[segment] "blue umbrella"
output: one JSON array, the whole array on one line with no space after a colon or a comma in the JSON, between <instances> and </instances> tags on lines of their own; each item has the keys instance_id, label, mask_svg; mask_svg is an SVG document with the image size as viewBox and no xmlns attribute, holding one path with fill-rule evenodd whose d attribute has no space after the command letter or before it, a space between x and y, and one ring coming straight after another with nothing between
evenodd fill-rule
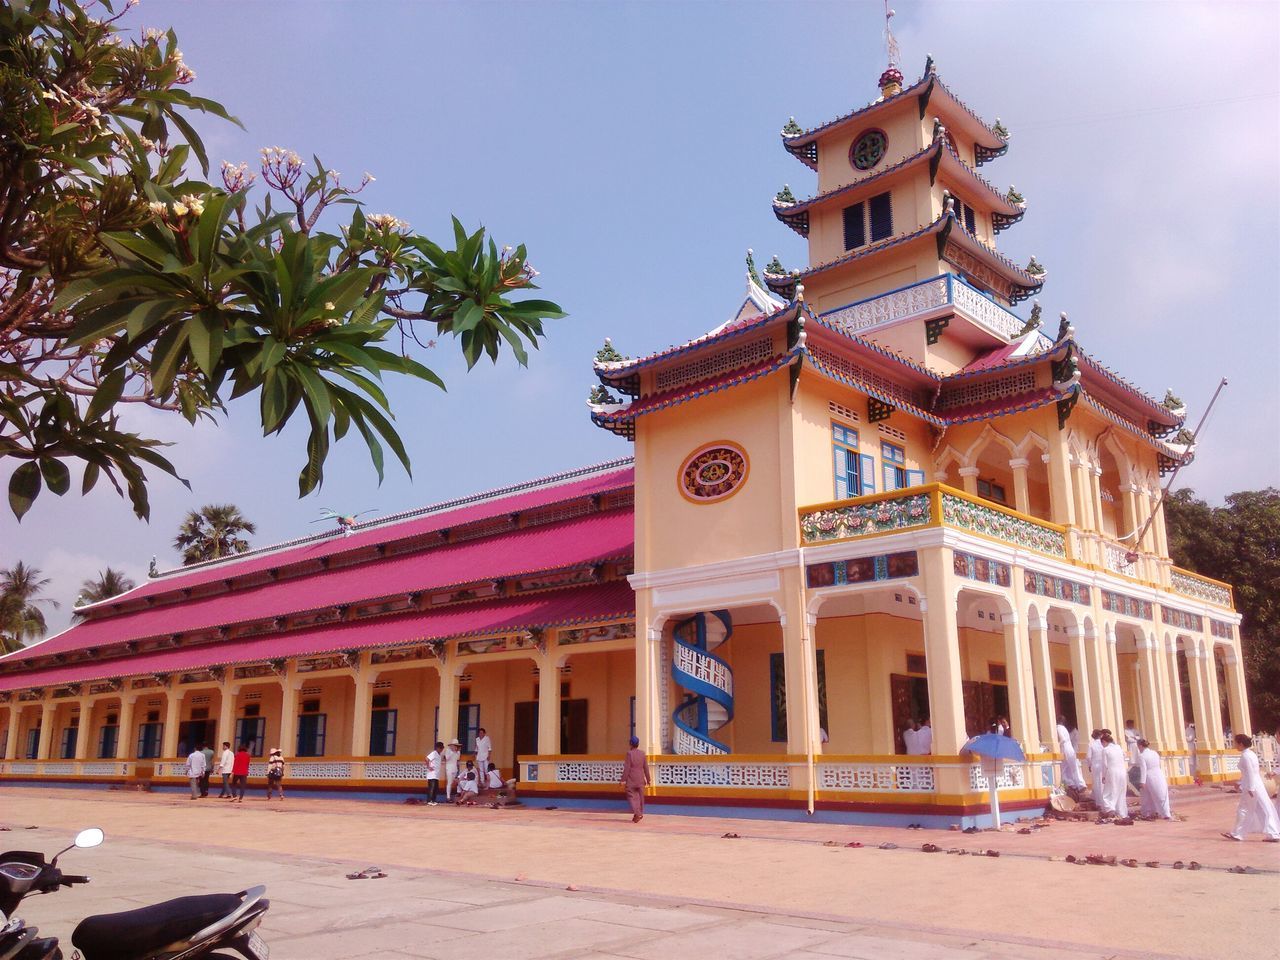
<instances>
[{"instance_id":1,"label":"blue umbrella","mask_svg":"<svg viewBox=\"0 0 1280 960\"><path fill-rule=\"evenodd\" d=\"M974 736L963 746L965 751L983 756L1021 762L1026 760L1025 755L1018 742L1007 736L990 733Z\"/></svg>"},{"instance_id":2,"label":"blue umbrella","mask_svg":"<svg viewBox=\"0 0 1280 960\"><path fill-rule=\"evenodd\" d=\"M998 762L994 764L983 764L988 779L993 829L999 829L1000 815L997 780L999 771L1003 769L1003 761L1010 760L1018 762L1025 761L1025 755L1019 744L1009 736L991 733L974 736L963 747L961 751L979 755Z\"/></svg>"}]
</instances>

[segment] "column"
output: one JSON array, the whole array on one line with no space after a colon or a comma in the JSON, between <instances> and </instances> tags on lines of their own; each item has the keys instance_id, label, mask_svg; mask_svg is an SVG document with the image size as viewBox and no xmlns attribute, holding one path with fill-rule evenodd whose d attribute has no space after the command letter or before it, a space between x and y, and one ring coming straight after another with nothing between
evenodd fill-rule
<instances>
[{"instance_id":1,"label":"column","mask_svg":"<svg viewBox=\"0 0 1280 960\"><path fill-rule=\"evenodd\" d=\"M89 697L85 696L79 699L79 724L76 735L76 741L74 751L74 760L81 761L87 759L89 746L92 739L93 730L92 725L93 702Z\"/></svg>"},{"instance_id":2,"label":"column","mask_svg":"<svg viewBox=\"0 0 1280 960\"><path fill-rule=\"evenodd\" d=\"M544 655L537 660L539 666L538 705L538 755L559 755L561 751L561 734L560 719L561 705L559 671L559 657L552 655ZM640 736L639 723L636 735ZM661 752L659 748L653 752Z\"/></svg>"},{"instance_id":3,"label":"column","mask_svg":"<svg viewBox=\"0 0 1280 960\"><path fill-rule=\"evenodd\" d=\"M1242 660L1234 648L1229 648L1225 656L1227 691L1231 725L1234 733L1252 734L1252 729L1248 706L1244 672ZM1231 749L1232 744L1226 744L1226 749Z\"/></svg>"},{"instance_id":4,"label":"column","mask_svg":"<svg viewBox=\"0 0 1280 960\"><path fill-rule=\"evenodd\" d=\"M1092 498L1089 494L1089 486L1085 466L1082 461L1078 461L1073 458L1071 466L1072 490L1077 524L1080 528L1091 531L1096 529L1092 516L1091 503Z\"/></svg>"},{"instance_id":5,"label":"column","mask_svg":"<svg viewBox=\"0 0 1280 960\"><path fill-rule=\"evenodd\" d=\"M40 730L37 754L37 759L44 760L52 759L51 752L53 741L53 730L56 705L52 700L47 699L49 695L45 694L46 698L41 705L41 713Z\"/></svg>"},{"instance_id":6,"label":"column","mask_svg":"<svg viewBox=\"0 0 1280 960\"><path fill-rule=\"evenodd\" d=\"M1192 701L1192 710L1197 736L1197 766L1202 766L1207 773L1209 768L1207 754L1213 747L1210 725L1206 712L1205 701L1205 690L1202 673L1202 660L1194 641L1180 639L1185 651L1189 685Z\"/></svg>"},{"instance_id":7,"label":"column","mask_svg":"<svg viewBox=\"0 0 1280 960\"><path fill-rule=\"evenodd\" d=\"M1145 527L1150 516L1150 503L1147 490L1143 487L1138 486L1135 493L1135 502L1137 510L1137 523L1139 528ZM1135 552L1151 553L1152 532L1149 528L1141 538L1135 538L1133 548Z\"/></svg>"},{"instance_id":8,"label":"column","mask_svg":"<svg viewBox=\"0 0 1280 960\"><path fill-rule=\"evenodd\" d=\"M438 739L446 744L457 737L457 729L461 666L448 662L439 664L440 684L438 723ZM540 693L543 680L540 676ZM541 715L538 720L541 731Z\"/></svg>"},{"instance_id":9,"label":"column","mask_svg":"<svg viewBox=\"0 0 1280 960\"><path fill-rule=\"evenodd\" d=\"M354 692L351 735L351 755L355 757L368 757L370 748L370 733L373 687L375 676L371 675L369 653L361 653L353 670Z\"/></svg>"},{"instance_id":10,"label":"column","mask_svg":"<svg viewBox=\"0 0 1280 960\"><path fill-rule=\"evenodd\" d=\"M1171 742L1177 749L1184 750L1188 749L1185 734L1187 721L1184 712L1178 667L1176 642L1170 639L1163 644L1169 690L1172 704L1171 715L1174 726L1174 738Z\"/></svg>"},{"instance_id":11,"label":"column","mask_svg":"<svg viewBox=\"0 0 1280 960\"><path fill-rule=\"evenodd\" d=\"M1142 716L1139 721L1144 736L1155 743L1160 739L1161 722L1154 656L1154 641L1150 638L1139 638L1136 643L1138 652L1137 665L1137 679L1141 693Z\"/></svg>"},{"instance_id":12,"label":"column","mask_svg":"<svg viewBox=\"0 0 1280 960\"><path fill-rule=\"evenodd\" d=\"M967 739L964 720L961 664L959 654L957 615L955 593L952 589L945 551L934 549L920 552L925 596L921 599L934 755L955 756Z\"/></svg>"},{"instance_id":13,"label":"column","mask_svg":"<svg viewBox=\"0 0 1280 960\"><path fill-rule=\"evenodd\" d=\"M162 735L161 757L170 759L178 757L178 732L183 694L172 684L166 692L166 702L165 717Z\"/></svg>"},{"instance_id":14,"label":"column","mask_svg":"<svg viewBox=\"0 0 1280 960\"><path fill-rule=\"evenodd\" d=\"M1094 464L1085 466L1089 476L1089 484L1092 500L1092 507L1096 521L1095 527L1100 533L1103 529L1103 513L1101 484L1102 470L1100 465Z\"/></svg>"},{"instance_id":15,"label":"column","mask_svg":"<svg viewBox=\"0 0 1280 960\"><path fill-rule=\"evenodd\" d=\"M4 757L8 760L17 759L19 725L21 716L21 707L15 693L8 704L8 725L6 733Z\"/></svg>"},{"instance_id":16,"label":"column","mask_svg":"<svg viewBox=\"0 0 1280 960\"><path fill-rule=\"evenodd\" d=\"M234 749L238 745L234 743L235 723L235 711L236 701L240 685L224 679L220 686L220 701L217 725L216 743L209 745L214 749L217 756L221 756L221 743L226 742L231 742ZM282 752L285 747L281 745Z\"/></svg>"},{"instance_id":17,"label":"column","mask_svg":"<svg viewBox=\"0 0 1280 960\"><path fill-rule=\"evenodd\" d=\"M1136 533L1139 527L1139 522L1137 517L1136 498L1138 488L1132 483L1124 483L1120 485L1122 514L1121 523L1122 529L1119 536L1128 538L1121 541L1127 549L1137 551Z\"/></svg>"},{"instance_id":18,"label":"column","mask_svg":"<svg viewBox=\"0 0 1280 960\"><path fill-rule=\"evenodd\" d=\"M1088 671L1088 683L1093 712L1087 728L1083 723L1080 728L1082 746L1087 744L1086 738L1093 730L1105 725L1105 718L1109 715L1110 685L1105 665L1105 641L1094 632L1083 634L1082 639L1085 650L1085 659Z\"/></svg>"},{"instance_id":19,"label":"column","mask_svg":"<svg viewBox=\"0 0 1280 960\"><path fill-rule=\"evenodd\" d=\"M286 756L297 755L297 720L299 708L299 698L302 682L294 673L294 664L287 664L285 674L280 679L282 691L281 710L279 733L279 746Z\"/></svg>"},{"instance_id":20,"label":"column","mask_svg":"<svg viewBox=\"0 0 1280 960\"><path fill-rule=\"evenodd\" d=\"M1009 461L1009 465L1012 470L1014 483L1014 505L1016 510L1024 514L1030 514L1028 479L1029 460L1025 458L1016 458Z\"/></svg>"},{"instance_id":21,"label":"column","mask_svg":"<svg viewBox=\"0 0 1280 960\"><path fill-rule=\"evenodd\" d=\"M1028 658L1026 646L1022 640L1017 613L1004 613L1002 617L1008 686L1011 734L1017 740L1026 745L1026 752L1036 752L1038 733L1035 720L1034 691L1025 685Z\"/></svg>"},{"instance_id":22,"label":"column","mask_svg":"<svg viewBox=\"0 0 1280 960\"><path fill-rule=\"evenodd\" d=\"M978 467L974 466L964 466L959 468L958 473L962 480L964 490L968 493L976 496L978 492L977 487L977 482L980 471Z\"/></svg>"},{"instance_id":23,"label":"column","mask_svg":"<svg viewBox=\"0 0 1280 960\"><path fill-rule=\"evenodd\" d=\"M1202 661L1204 665L1206 686L1206 708L1207 720L1211 725L1214 746L1220 750L1224 748L1223 727L1221 708L1221 697L1217 674L1217 665L1213 645L1210 643Z\"/></svg>"},{"instance_id":24,"label":"column","mask_svg":"<svg viewBox=\"0 0 1280 960\"><path fill-rule=\"evenodd\" d=\"M135 747L134 738L134 719L135 709L138 698L138 694L121 693L115 760L124 761L129 759Z\"/></svg>"},{"instance_id":25,"label":"column","mask_svg":"<svg viewBox=\"0 0 1280 960\"><path fill-rule=\"evenodd\" d=\"M1042 456L1048 469L1053 522L1064 525L1078 525L1077 517L1075 512L1069 454L1063 434L1059 431L1054 431L1050 441L1051 445L1049 453Z\"/></svg>"},{"instance_id":26,"label":"column","mask_svg":"<svg viewBox=\"0 0 1280 960\"><path fill-rule=\"evenodd\" d=\"M662 754L662 729L660 713L659 683L666 678L661 678L661 646L663 634L663 617L655 618L648 601L648 589L636 591L636 633L635 656L636 735L640 742L640 748L649 755Z\"/></svg>"},{"instance_id":27,"label":"column","mask_svg":"<svg viewBox=\"0 0 1280 960\"><path fill-rule=\"evenodd\" d=\"M1124 726L1124 707L1121 690L1117 647L1118 639L1113 624L1107 624L1106 638L1109 678L1112 691L1112 710L1106 725L1116 736L1120 736Z\"/></svg>"},{"instance_id":28,"label":"column","mask_svg":"<svg viewBox=\"0 0 1280 960\"><path fill-rule=\"evenodd\" d=\"M1097 726L1094 722L1094 704L1090 694L1089 671L1085 649L1085 640L1082 630L1074 626L1067 629L1072 667L1074 692L1077 712L1076 725L1080 733L1080 744L1085 746L1088 733Z\"/></svg>"},{"instance_id":29,"label":"column","mask_svg":"<svg viewBox=\"0 0 1280 960\"><path fill-rule=\"evenodd\" d=\"M1041 744L1048 746L1051 752L1056 752L1056 705L1054 697L1053 674L1048 647L1047 624L1043 618L1035 618L1028 623L1034 691L1039 722L1038 729Z\"/></svg>"}]
</instances>

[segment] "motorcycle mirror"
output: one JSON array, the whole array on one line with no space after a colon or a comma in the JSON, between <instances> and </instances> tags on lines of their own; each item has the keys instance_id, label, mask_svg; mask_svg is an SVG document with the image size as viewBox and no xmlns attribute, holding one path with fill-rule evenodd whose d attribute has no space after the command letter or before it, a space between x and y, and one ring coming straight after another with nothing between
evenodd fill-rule
<instances>
[{"instance_id":1,"label":"motorcycle mirror","mask_svg":"<svg viewBox=\"0 0 1280 960\"><path fill-rule=\"evenodd\" d=\"M105 840L105 833L99 828L87 828L78 833L71 845L58 852L50 863L55 867L61 855L73 848L91 848L100 845Z\"/></svg>"}]
</instances>

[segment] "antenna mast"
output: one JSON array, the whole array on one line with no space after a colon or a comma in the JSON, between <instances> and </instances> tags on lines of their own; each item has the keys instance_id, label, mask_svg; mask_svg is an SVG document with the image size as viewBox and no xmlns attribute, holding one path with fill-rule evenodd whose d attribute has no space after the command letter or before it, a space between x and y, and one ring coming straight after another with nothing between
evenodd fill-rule
<instances>
[{"instance_id":1,"label":"antenna mast","mask_svg":"<svg viewBox=\"0 0 1280 960\"><path fill-rule=\"evenodd\" d=\"M897 41L893 34L891 26L891 20L895 15L895 11L889 7L889 0L885 0L884 6L885 12L885 24L884 35L887 57L887 66L891 68L896 66L900 57L900 52Z\"/></svg>"}]
</instances>

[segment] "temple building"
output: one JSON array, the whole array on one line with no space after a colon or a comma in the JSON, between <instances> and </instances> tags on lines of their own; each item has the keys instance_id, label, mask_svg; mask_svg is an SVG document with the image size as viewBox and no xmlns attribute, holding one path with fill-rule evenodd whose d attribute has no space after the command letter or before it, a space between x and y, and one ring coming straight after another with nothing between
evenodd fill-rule
<instances>
[{"instance_id":1,"label":"temple building","mask_svg":"<svg viewBox=\"0 0 1280 960\"><path fill-rule=\"evenodd\" d=\"M912 85L890 66L873 103L807 130L790 120L781 146L817 176L812 197L800 200L787 185L772 202L777 219L809 241L807 266L748 263L745 296L727 321L677 347L630 359L608 342L596 357L589 418L633 447L629 458L162 574L124 595L79 609L75 626L0 660L0 776L7 780L178 781L184 754L199 741L248 741L256 757L282 745L292 783L326 789L417 790L431 743L457 737L469 752L481 727L495 742L494 760L534 799L618 800L621 755L634 734L652 759L658 809L753 807L787 817L814 810L853 819L954 824L987 811L987 780L963 744L1002 717L1028 756L997 780L1006 816L1039 812L1058 781L1057 717L1079 732L1134 723L1163 757L1172 783L1235 777L1239 764L1222 731L1251 729L1231 586L1172 566L1160 497L1161 478L1195 453L1180 400L1148 396L1089 352L1065 315L1046 323L1036 298L1047 276L1034 256L1023 266L997 250L997 236L1023 218L1027 201L978 172L1007 153L1009 132L980 118L943 83L931 59ZM902 732L923 717L932 725L932 752L908 755ZM1194 755L1184 733L1192 720L1200 733Z\"/></svg>"}]
</instances>

